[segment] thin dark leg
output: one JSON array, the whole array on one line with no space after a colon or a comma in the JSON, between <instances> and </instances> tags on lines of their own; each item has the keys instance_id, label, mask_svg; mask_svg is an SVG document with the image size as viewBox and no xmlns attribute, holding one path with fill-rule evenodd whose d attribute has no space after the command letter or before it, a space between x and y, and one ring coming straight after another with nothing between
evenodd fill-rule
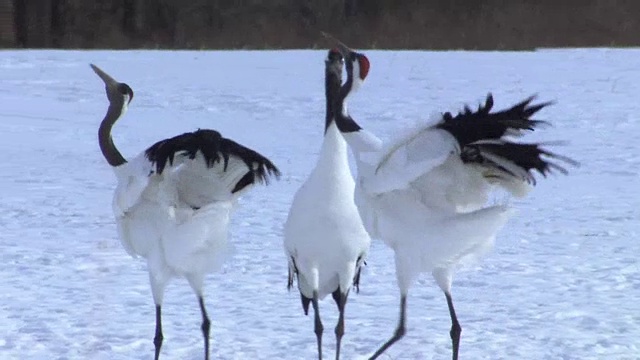
<instances>
[{"instance_id":1,"label":"thin dark leg","mask_svg":"<svg viewBox=\"0 0 640 360\"><path fill-rule=\"evenodd\" d=\"M450 294L445 293L451 318L452 324L450 332L450 336L452 340L452 346L453 352L452 359L457 360L458 358L460 338L461 331L461 327L458 321L453 304L452 298Z\"/></svg>"},{"instance_id":2,"label":"thin dark leg","mask_svg":"<svg viewBox=\"0 0 640 360\"><path fill-rule=\"evenodd\" d=\"M209 360L209 342L210 324L210 320L208 317L205 306L203 297L199 297L199 303L202 315L202 323L201 327L203 334L204 338L205 356L205 360Z\"/></svg>"},{"instance_id":3,"label":"thin dark leg","mask_svg":"<svg viewBox=\"0 0 640 360\"><path fill-rule=\"evenodd\" d=\"M336 355L335 359L339 360L340 357L341 341L344 334L344 313L348 295L348 293L341 293L339 288L335 291L339 293L336 295L334 291L334 298L337 298L338 307L339 313L339 317L338 322L335 329L336 341Z\"/></svg>"},{"instance_id":4,"label":"thin dark leg","mask_svg":"<svg viewBox=\"0 0 640 360\"><path fill-rule=\"evenodd\" d=\"M161 319L161 307L160 305L156 305L156 325L154 341L155 349L155 355L154 359L157 360L159 359L160 352L163 341L163 337Z\"/></svg>"},{"instance_id":5,"label":"thin dark leg","mask_svg":"<svg viewBox=\"0 0 640 360\"><path fill-rule=\"evenodd\" d=\"M332 297L338 308L338 311L340 308L340 297L341 293L339 288L332 292Z\"/></svg>"},{"instance_id":6,"label":"thin dark leg","mask_svg":"<svg viewBox=\"0 0 640 360\"><path fill-rule=\"evenodd\" d=\"M400 312L400 317L398 325L395 331L393 336L376 351L368 360L373 360L377 358L385 351L396 342L398 341L405 335L406 331L405 323L406 319L406 295L401 295Z\"/></svg>"},{"instance_id":7,"label":"thin dark leg","mask_svg":"<svg viewBox=\"0 0 640 360\"><path fill-rule=\"evenodd\" d=\"M318 300L318 291L313 292L312 304L314 311L315 316L314 323L314 331L317 337L318 357L319 360L322 360L322 340L323 326L320 318Z\"/></svg>"},{"instance_id":8,"label":"thin dark leg","mask_svg":"<svg viewBox=\"0 0 640 360\"><path fill-rule=\"evenodd\" d=\"M300 295L303 309L305 316L308 315L309 306L312 300L306 297L301 293Z\"/></svg>"}]
</instances>

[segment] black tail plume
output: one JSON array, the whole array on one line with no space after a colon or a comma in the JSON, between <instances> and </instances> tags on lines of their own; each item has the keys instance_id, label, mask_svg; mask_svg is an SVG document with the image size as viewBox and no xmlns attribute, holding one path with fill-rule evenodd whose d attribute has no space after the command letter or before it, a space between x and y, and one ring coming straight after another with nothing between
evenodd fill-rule
<instances>
[{"instance_id":1,"label":"black tail plume","mask_svg":"<svg viewBox=\"0 0 640 360\"><path fill-rule=\"evenodd\" d=\"M241 159L250 170L250 175L244 180L246 186L246 181L267 183L270 175L280 177L280 171L270 160L255 151L224 137L217 130L199 129L197 131L186 133L157 142L146 150L146 157L155 165L157 174L162 174L167 165L172 166L177 155L194 159L199 151L203 156L207 167L212 167L218 163L222 162L225 172L231 155Z\"/></svg>"},{"instance_id":2,"label":"black tail plume","mask_svg":"<svg viewBox=\"0 0 640 360\"><path fill-rule=\"evenodd\" d=\"M544 121L531 119L532 116L542 109L552 104L552 102L547 102L536 104L531 104L535 97L534 95L524 100L508 109L491 113L494 103L493 97L489 92L484 105L480 105L476 111L473 111L467 106L455 116L448 112L443 115L443 121L438 127L451 133L457 140L462 147L480 140L495 139L499 139L506 135L516 134L524 130L532 131L541 124L548 124Z\"/></svg>"},{"instance_id":3,"label":"black tail plume","mask_svg":"<svg viewBox=\"0 0 640 360\"><path fill-rule=\"evenodd\" d=\"M545 144L539 143L517 143L501 140L496 141L480 141L468 145L463 148L461 155L463 161L469 163L477 163L489 167L496 168L512 176L520 179L533 185L537 184L532 172L536 172L545 177L554 171L567 175L568 171L564 166L568 165L575 166L579 166L578 162L568 157L556 154L543 148Z\"/></svg>"}]
</instances>

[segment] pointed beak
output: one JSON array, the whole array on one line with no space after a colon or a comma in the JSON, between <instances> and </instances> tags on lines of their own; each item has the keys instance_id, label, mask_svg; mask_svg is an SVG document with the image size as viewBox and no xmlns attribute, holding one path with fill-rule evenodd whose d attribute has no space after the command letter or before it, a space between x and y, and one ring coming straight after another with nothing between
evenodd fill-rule
<instances>
[{"instance_id":1,"label":"pointed beak","mask_svg":"<svg viewBox=\"0 0 640 360\"><path fill-rule=\"evenodd\" d=\"M344 44L340 42L338 42L336 46L336 48L340 51L343 56L343 57L348 58L349 54L350 54L354 51L352 50Z\"/></svg>"},{"instance_id":2,"label":"pointed beak","mask_svg":"<svg viewBox=\"0 0 640 360\"><path fill-rule=\"evenodd\" d=\"M344 56L342 57L348 58L348 55L354 51L351 49L339 40L331 35L323 31L322 30L322 35L326 38L336 43L336 49Z\"/></svg>"},{"instance_id":3,"label":"pointed beak","mask_svg":"<svg viewBox=\"0 0 640 360\"><path fill-rule=\"evenodd\" d=\"M357 52L353 50L337 39L331 35L323 31L322 35L336 43L335 49L339 51L345 59L350 59L353 53L357 57L360 68L360 72L358 75L361 81L364 81L368 74L370 69L370 63L367 57L363 54Z\"/></svg>"},{"instance_id":4,"label":"pointed beak","mask_svg":"<svg viewBox=\"0 0 640 360\"><path fill-rule=\"evenodd\" d=\"M118 82L94 64L90 64L90 66L93 70L104 82L107 86L115 86L119 83Z\"/></svg>"}]
</instances>

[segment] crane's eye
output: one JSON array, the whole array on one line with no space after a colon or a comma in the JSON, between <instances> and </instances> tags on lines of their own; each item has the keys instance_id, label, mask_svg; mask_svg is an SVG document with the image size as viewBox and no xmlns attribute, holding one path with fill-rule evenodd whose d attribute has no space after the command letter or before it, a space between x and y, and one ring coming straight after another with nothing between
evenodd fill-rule
<instances>
[{"instance_id":1,"label":"crane's eye","mask_svg":"<svg viewBox=\"0 0 640 360\"><path fill-rule=\"evenodd\" d=\"M117 91L122 95L128 95L129 97L129 101L130 103L133 98L134 94L133 95L133 91L127 84L123 83L119 83L117 87Z\"/></svg>"},{"instance_id":2,"label":"crane's eye","mask_svg":"<svg viewBox=\"0 0 640 360\"><path fill-rule=\"evenodd\" d=\"M122 83L118 85L118 90L121 94L126 95L130 93L131 91L130 87L126 84Z\"/></svg>"}]
</instances>

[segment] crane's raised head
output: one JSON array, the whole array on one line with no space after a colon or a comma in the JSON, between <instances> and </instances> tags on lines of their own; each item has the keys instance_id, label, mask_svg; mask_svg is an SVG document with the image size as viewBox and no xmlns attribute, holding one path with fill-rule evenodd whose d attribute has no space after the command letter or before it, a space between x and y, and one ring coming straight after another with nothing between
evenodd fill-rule
<instances>
[{"instance_id":1,"label":"crane's raised head","mask_svg":"<svg viewBox=\"0 0 640 360\"><path fill-rule=\"evenodd\" d=\"M370 63L367 57L363 54L355 52L351 52L351 60L354 64L354 70L359 77L361 81L364 81L368 74L370 69Z\"/></svg>"},{"instance_id":2,"label":"crane's raised head","mask_svg":"<svg viewBox=\"0 0 640 360\"><path fill-rule=\"evenodd\" d=\"M130 86L125 83L120 83L118 82L94 64L90 64L91 67L96 74L102 79L105 84L106 93L108 98L111 103L117 103L121 102L128 105L134 97L134 93Z\"/></svg>"},{"instance_id":3,"label":"crane's raised head","mask_svg":"<svg viewBox=\"0 0 640 360\"><path fill-rule=\"evenodd\" d=\"M336 49L331 49L333 50L329 50L327 57L325 61L326 69L334 74L337 78L341 79L344 61L341 52Z\"/></svg>"},{"instance_id":4,"label":"crane's raised head","mask_svg":"<svg viewBox=\"0 0 640 360\"><path fill-rule=\"evenodd\" d=\"M128 98L127 104L128 103L130 103L133 98L134 94L133 91L130 86L125 83L119 83L117 87L118 92L123 96L127 96Z\"/></svg>"},{"instance_id":5,"label":"crane's raised head","mask_svg":"<svg viewBox=\"0 0 640 360\"><path fill-rule=\"evenodd\" d=\"M347 71L354 71L349 75L354 75L358 78L353 80L361 83L361 82L365 80L370 70L370 63L368 59L364 54L354 51L342 42L326 32L322 32L323 36L329 39L336 44L335 49L330 51L339 51L347 62Z\"/></svg>"}]
</instances>

